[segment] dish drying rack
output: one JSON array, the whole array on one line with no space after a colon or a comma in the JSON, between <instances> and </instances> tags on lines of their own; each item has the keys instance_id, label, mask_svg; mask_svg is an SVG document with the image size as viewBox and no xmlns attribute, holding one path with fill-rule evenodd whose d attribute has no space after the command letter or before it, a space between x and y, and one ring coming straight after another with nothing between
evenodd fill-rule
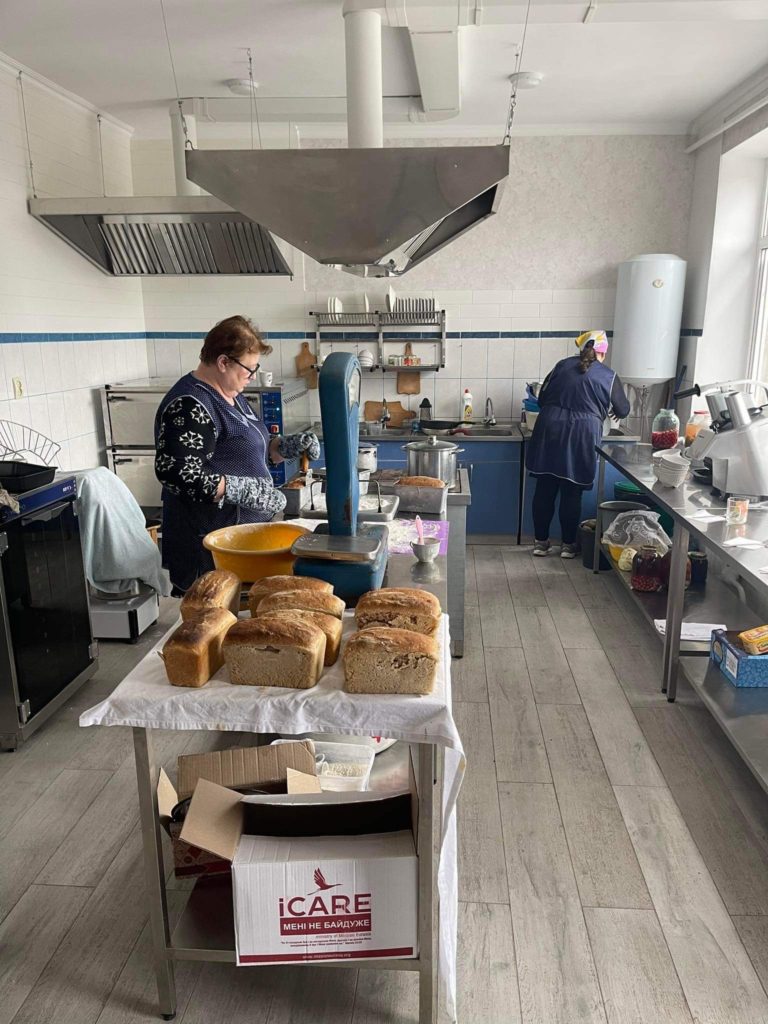
<instances>
[{"instance_id":1,"label":"dish drying rack","mask_svg":"<svg viewBox=\"0 0 768 1024\"><path fill-rule=\"evenodd\" d=\"M0 458L4 460L25 461L31 456L42 461L42 465L51 466L62 447L51 439L28 426L7 420L0 420Z\"/></svg>"},{"instance_id":2,"label":"dish drying rack","mask_svg":"<svg viewBox=\"0 0 768 1024\"><path fill-rule=\"evenodd\" d=\"M370 371L399 372L408 369L418 372L436 372L445 368L446 336L446 311L429 308L430 300L397 300L395 311L389 312L343 312L339 313L309 312L315 319L315 368L319 369L324 358L323 346L343 340L339 328L371 328L371 347L375 347L376 357L373 364L362 368ZM384 346L398 343L416 345L422 343L436 346L437 358L435 362L406 365L388 365ZM430 327L439 331L438 336L425 338L416 333L397 333L397 327ZM353 340L366 341L367 334Z\"/></svg>"}]
</instances>

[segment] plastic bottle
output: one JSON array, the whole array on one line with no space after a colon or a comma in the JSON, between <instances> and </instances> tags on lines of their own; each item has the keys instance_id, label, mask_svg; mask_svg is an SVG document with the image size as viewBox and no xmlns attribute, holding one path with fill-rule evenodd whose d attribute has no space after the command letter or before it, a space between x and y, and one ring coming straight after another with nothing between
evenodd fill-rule
<instances>
[{"instance_id":1,"label":"plastic bottle","mask_svg":"<svg viewBox=\"0 0 768 1024\"><path fill-rule=\"evenodd\" d=\"M467 387L463 392L462 420L465 421L471 420L473 412L473 398L471 393Z\"/></svg>"}]
</instances>

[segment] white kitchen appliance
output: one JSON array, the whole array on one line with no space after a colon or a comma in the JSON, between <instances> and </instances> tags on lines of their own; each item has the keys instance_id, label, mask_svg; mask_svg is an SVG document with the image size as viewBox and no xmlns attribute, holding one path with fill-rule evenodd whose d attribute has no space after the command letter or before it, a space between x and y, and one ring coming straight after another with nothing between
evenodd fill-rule
<instances>
[{"instance_id":1,"label":"white kitchen appliance","mask_svg":"<svg viewBox=\"0 0 768 1024\"><path fill-rule=\"evenodd\" d=\"M632 407L625 424L629 433L639 435L644 442L649 441L652 421L657 411L665 405L670 380L676 376L686 269L686 262L675 255L663 254L647 254L634 257L619 264L613 338L610 353L610 366L619 374Z\"/></svg>"},{"instance_id":2,"label":"white kitchen appliance","mask_svg":"<svg viewBox=\"0 0 768 1024\"><path fill-rule=\"evenodd\" d=\"M677 393L675 397L705 396L712 418L711 426L701 429L691 445L683 452L691 461L696 476L703 482L711 482L713 489L724 497L737 494L751 497L768 498L768 404L761 404L754 391L761 388L768 403L768 384L754 379L692 387Z\"/></svg>"}]
</instances>

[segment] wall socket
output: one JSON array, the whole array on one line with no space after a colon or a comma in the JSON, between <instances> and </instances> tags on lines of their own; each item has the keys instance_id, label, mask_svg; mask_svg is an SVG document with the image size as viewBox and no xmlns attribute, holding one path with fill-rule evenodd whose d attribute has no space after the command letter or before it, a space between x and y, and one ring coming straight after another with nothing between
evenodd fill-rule
<instances>
[{"instance_id":1,"label":"wall socket","mask_svg":"<svg viewBox=\"0 0 768 1024\"><path fill-rule=\"evenodd\" d=\"M12 377L13 395L14 399L21 399L24 395L24 387L22 379L19 377Z\"/></svg>"}]
</instances>

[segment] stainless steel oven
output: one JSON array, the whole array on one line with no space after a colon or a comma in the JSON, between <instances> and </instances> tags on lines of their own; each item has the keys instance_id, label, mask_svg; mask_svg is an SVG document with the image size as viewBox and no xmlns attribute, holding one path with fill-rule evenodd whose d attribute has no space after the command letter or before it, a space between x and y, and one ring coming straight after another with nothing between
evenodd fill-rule
<instances>
[{"instance_id":1,"label":"stainless steel oven","mask_svg":"<svg viewBox=\"0 0 768 1024\"><path fill-rule=\"evenodd\" d=\"M0 520L0 749L13 749L55 711L97 668L97 651L92 634L76 504L76 484L74 478L64 477L18 496L21 507L17 514L5 509Z\"/></svg>"},{"instance_id":2,"label":"stainless steel oven","mask_svg":"<svg viewBox=\"0 0 768 1024\"><path fill-rule=\"evenodd\" d=\"M107 384L102 391L102 408L109 466L126 484L143 508L158 508L161 503L161 489L154 473L154 419L162 398L176 381L160 377L123 383ZM308 392L305 381L298 379L268 387L248 387L244 393L246 399L270 432L276 434L289 434L308 429L311 423ZM294 460L270 468L274 482L279 487L298 471L298 461Z\"/></svg>"}]
</instances>

